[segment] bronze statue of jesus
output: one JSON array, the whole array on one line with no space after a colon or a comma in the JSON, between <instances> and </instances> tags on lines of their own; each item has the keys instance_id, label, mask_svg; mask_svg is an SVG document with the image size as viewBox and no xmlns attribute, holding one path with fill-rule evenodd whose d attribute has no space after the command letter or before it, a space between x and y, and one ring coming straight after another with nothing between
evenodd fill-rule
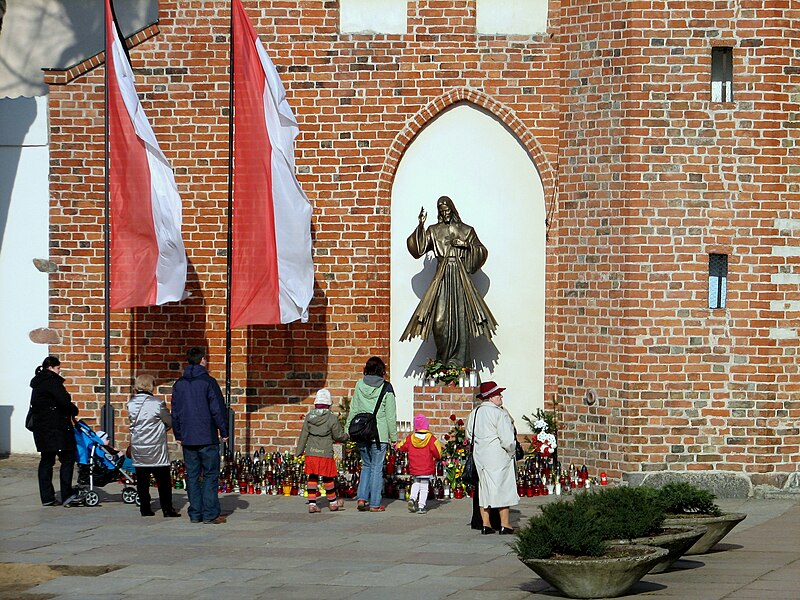
<instances>
[{"instance_id":1,"label":"bronze statue of jesus","mask_svg":"<svg viewBox=\"0 0 800 600\"><path fill-rule=\"evenodd\" d=\"M427 215L424 206L420 211L417 228L407 239L408 250L415 259L431 251L438 260L436 272L430 285L413 314L402 336L401 341L418 337L426 340L432 331L437 353L436 359L446 366L471 367L470 340L474 337L485 336L490 339L497 326L495 319L470 278L470 274L474 273L485 263L488 253L472 227L462 222L452 200L445 195L437 200L438 222L425 229L424 225Z\"/></svg>"}]
</instances>

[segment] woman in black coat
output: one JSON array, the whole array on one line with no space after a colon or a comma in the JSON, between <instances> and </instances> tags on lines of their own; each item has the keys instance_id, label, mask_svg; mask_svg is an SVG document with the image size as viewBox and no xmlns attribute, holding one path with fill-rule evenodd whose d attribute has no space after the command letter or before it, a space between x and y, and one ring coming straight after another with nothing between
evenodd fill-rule
<instances>
[{"instance_id":1,"label":"woman in black coat","mask_svg":"<svg viewBox=\"0 0 800 600\"><path fill-rule=\"evenodd\" d=\"M53 356L48 356L36 370L30 385L32 389L30 408L31 426L37 450L41 455L38 471L40 498L43 506L52 506L57 504L52 478L56 455L60 463L60 480L61 502L68 500L72 494L72 482L75 460L76 447L72 419L79 413L64 385L64 378L60 376L60 360Z\"/></svg>"}]
</instances>

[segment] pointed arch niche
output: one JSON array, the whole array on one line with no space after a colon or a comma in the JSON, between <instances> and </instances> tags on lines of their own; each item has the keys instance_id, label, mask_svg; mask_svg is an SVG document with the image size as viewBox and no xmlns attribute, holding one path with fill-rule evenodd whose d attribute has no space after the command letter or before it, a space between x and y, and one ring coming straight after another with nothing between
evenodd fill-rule
<instances>
[{"instance_id":1,"label":"pointed arch niche","mask_svg":"<svg viewBox=\"0 0 800 600\"><path fill-rule=\"evenodd\" d=\"M421 206L428 212L426 227L437 221L436 199L443 194L452 197L463 221L473 227L490 254L486 263L472 278L500 325L492 341L474 340L472 350L482 381L493 379L508 390L503 401L516 420L543 405L544 373L546 214L544 186L530 149L521 142L519 119L514 119L514 130L489 111L469 101L460 101L441 110L421 127L406 148L386 158L397 166L393 177L384 169L383 183L389 187L391 210L391 378L398 400L398 419L411 421L413 409L413 387L421 382L421 366L436 354L432 340L399 341L406 324L432 278L436 263L432 255L416 260L407 251L406 240L416 226Z\"/></svg>"}]
</instances>

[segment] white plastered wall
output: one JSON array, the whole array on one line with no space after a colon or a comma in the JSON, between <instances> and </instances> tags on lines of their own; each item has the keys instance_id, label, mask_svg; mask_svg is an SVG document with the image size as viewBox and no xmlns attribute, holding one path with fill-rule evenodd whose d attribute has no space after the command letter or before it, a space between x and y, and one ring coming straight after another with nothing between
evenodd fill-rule
<instances>
[{"instance_id":1,"label":"white plastered wall","mask_svg":"<svg viewBox=\"0 0 800 600\"><path fill-rule=\"evenodd\" d=\"M48 184L49 164L47 102L48 87L43 80L42 67L68 67L93 55L103 48L103 0L9 0L0 33L0 454L35 452L32 434L23 427L30 396L29 382L35 366L47 355L48 346L32 343L27 335L32 329L48 326L48 275L35 270L32 258L48 258L49 189ZM158 0L126 0L114 5L123 31L127 36L158 19ZM69 388L69 361L63 370Z\"/></svg>"},{"instance_id":2,"label":"white plastered wall","mask_svg":"<svg viewBox=\"0 0 800 600\"><path fill-rule=\"evenodd\" d=\"M407 30L407 22L408 0L339 0L340 18L339 29L342 34L353 33L405 34Z\"/></svg>"},{"instance_id":3,"label":"white plastered wall","mask_svg":"<svg viewBox=\"0 0 800 600\"><path fill-rule=\"evenodd\" d=\"M547 32L548 0L476 0L476 29L478 34L494 35L499 34L524 35L533 35ZM340 14L339 31L344 34L353 33L407 34L407 16L410 0L339 0Z\"/></svg>"},{"instance_id":4,"label":"white plastered wall","mask_svg":"<svg viewBox=\"0 0 800 600\"><path fill-rule=\"evenodd\" d=\"M398 396L398 420L411 421L413 386L421 381L421 365L436 355L432 340L399 341L413 311L433 275L436 260L430 256L415 260L407 251L406 240L416 226L421 205L429 212L426 227L437 221L436 199L442 195L451 196L464 223L473 226L489 253L487 263L472 278L500 325L490 344L481 338L473 343L473 357L480 366L480 380L494 380L507 389L504 401L521 432L526 430L520 418L543 406L544 370L545 214L544 192L540 176L526 150L506 127L492 115L468 103L461 103L445 111L424 128L407 149L399 164L392 187L391 202L391 380Z\"/></svg>"},{"instance_id":5,"label":"white plastered wall","mask_svg":"<svg viewBox=\"0 0 800 600\"><path fill-rule=\"evenodd\" d=\"M491 35L496 34L531 35L546 32L547 26L548 0L476 0L476 21L477 33Z\"/></svg>"},{"instance_id":6,"label":"white plastered wall","mask_svg":"<svg viewBox=\"0 0 800 600\"><path fill-rule=\"evenodd\" d=\"M29 331L48 325L48 276L34 268L33 258L48 258L49 189L48 184L49 155L48 140L47 97L28 98L22 97L13 99L0 99L0 282L0 413L0 453L16 452L21 453L35 452L32 436L23 426L30 398L29 382L35 367L47 355L48 347L30 342Z\"/></svg>"},{"instance_id":7,"label":"white plastered wall","mask_svg":"<svg viewBox=\"0 0 800 600\"><path fill-rule=\"evenodd\" d=\"M101 51L104 44L104 0L9 0L0 35L0 97L37 96L48 94L48 87L44 82L41 69L46 67L59 68L69 67ZM125 0L114 2L115 12L123 32L127 36L158 20L158 0Z\"/></svg>"}]
</instances>

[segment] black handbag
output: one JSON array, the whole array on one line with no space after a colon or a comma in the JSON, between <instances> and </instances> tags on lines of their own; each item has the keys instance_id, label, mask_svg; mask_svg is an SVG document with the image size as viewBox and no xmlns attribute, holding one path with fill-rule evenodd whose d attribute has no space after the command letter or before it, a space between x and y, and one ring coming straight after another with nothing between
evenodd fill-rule
<instances>
[{"instance_id":1,"label":"black handbag","mask_svg":"<svg viewBox=\"0 0 800 600\"><path fill-rule=\"evenodd\" d=\"M354 416L349 425L348 432L351 441L359 443L369 443L373 442L380 443L377 426L377 420L376 416L383 398L389 386L388 382L384 382L373 413L359 413Z\"/></svg>"},{"instance_id":2,"label":"black handbag","mask_svg":"<svg viewBox=\"0 0 800 600\"><path fill-rule=\"evenodd\" d=\"M32 411L32 406L30 406L25 421L25 428L29 431L33 432L34 430L34 423Z\"/></svg>"},{"instance_id":3,"label":"black handbag","mask_svg":"<svg viewBox=\"0 0 800 600\"><path fill-rule=\"evenodd\" d=\"M522 446L519 441L515 441L515 460L520 460L524 458L525 454L525 452Z\"/></svg>"},{"instance_id":4,"label":"black handbag","mask_svg":"<svg viewBox=\"0 0 800 600\"><path fill-rule=\"evenodd\" d=\"M473 486L478 485L479 479L472 452L470 451L466 459L461 478L462 482Z\"/></svg>"},{"instance_id":5,"label":"black handbag","mask_svg":"<svg viewBox=\"0 0 800 600\"><path fill-rule=\"evenodd\" d=\"M470 438L470 449L465 462L461 477L462 482L467 483L465 484L476 486L479 482L479 478L477 468L474 462L473 452L474 446L474 436L475 422L477 418L477 411L479 410L480 406L476 409L473 422L472 434Z\"/></svg>"}]
</instances>

